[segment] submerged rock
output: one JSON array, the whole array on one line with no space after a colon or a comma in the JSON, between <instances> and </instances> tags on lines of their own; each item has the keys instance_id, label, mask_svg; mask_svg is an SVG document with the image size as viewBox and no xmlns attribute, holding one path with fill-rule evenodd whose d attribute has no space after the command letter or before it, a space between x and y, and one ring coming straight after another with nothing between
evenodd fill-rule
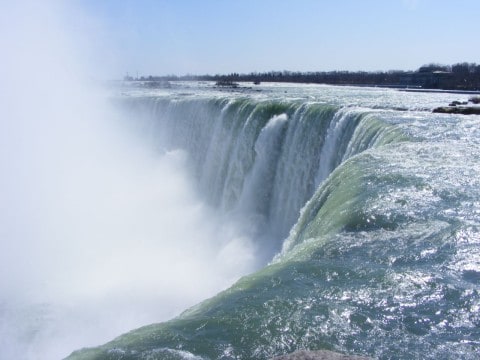
<instances>
[{"instance_id":1,"label":"submerged rock","mask_svg":"<svg viewBox=\"0 0 480 360\"><path fill-rule=\"evenodd\" d=\"M434 109L433 112L436 113L456 114L473 115L480 115L480 107L472 106L449 106L445 107L439 107Z\"/></svg>"},{"instance_id":2,"label":"submerged rock","mask_svg":"<svg viewBox=\"0 0 480 360\"><path fill-rule=\"evenodd\" d=\"M469 101L470 102L472 102L474 104L480 104L480 96L474 96L470 98Z\"/></svg>"},{"instance_id":3,"label":"submerged rock","mask_svg":"<svg viewBox=\"0 0 480 360\"><path fill-rule=\"evenodd\" d=\"M449 106L465 105L466 105L469 103L467 102L454 101L450 103Z\"/></svg>"},{"instance_id":4,"label":"submerged rock","mask_svg":"<svg viewBox=\"0 0 480 360\"><path fill-rule=\"evenodd\" d=\"M330 351L324 350L318 351L298 351L291 354L276 357L271 360L368 360L372 358L360 356L351 355L347 355Z\"/></svg>"}]
</instances>

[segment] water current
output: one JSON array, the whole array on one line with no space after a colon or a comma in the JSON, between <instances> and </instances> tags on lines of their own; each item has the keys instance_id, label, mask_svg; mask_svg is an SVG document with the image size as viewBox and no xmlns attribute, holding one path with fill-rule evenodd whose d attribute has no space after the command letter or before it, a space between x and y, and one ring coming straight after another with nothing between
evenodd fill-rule
<instances>
[{"instance_id":1,"label":"water current","mask_svg":"<svg viewBox=\"0 0 480 360\"><path fill-rule=\"evenodd\" d=\"M174 319L135 330L99 347L74 353L70 359L266 359L300 349L326 349L384 359L476 359L480 350L480 116L432 114L431 110L453 100L466 100L468 95L441 93L415 93L390 89L271 84L235 89L219 89L208 83L182 83L167 89L121 88L113 101L126 116L125 123L130 133L159 154L182 150L198 195L224 219L233 219L253 243L257 267L227 289L187 310Z\"/></svg>"}]
</instances>

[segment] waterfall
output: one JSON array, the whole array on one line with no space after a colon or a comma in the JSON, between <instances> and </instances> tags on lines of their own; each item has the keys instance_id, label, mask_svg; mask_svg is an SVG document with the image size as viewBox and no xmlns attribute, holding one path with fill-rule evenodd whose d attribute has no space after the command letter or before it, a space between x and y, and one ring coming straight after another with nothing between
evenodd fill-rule
<instances>
[{"instance_id":1,"label":"waterfall","mask_svg":"<svg viewBox=\"0 0 480 360\"><path fill-rule=\"evenodd\" d=\"M208 202L226 213L242 217L255 236L265 241L271 256L280 249L282 243L297 220L301 209L312 196L318 187L341 162L371 147L403 139L393 127L378 120L373 113L357 108L345 108L313 102L216 98L172 99L156 98L123 99L123 106L134 114L135 125L141 136L155 143L155 139L167 139L167 150L182 149L188 152L190 164L200 190Z\"/></svg>"}]
</instances>

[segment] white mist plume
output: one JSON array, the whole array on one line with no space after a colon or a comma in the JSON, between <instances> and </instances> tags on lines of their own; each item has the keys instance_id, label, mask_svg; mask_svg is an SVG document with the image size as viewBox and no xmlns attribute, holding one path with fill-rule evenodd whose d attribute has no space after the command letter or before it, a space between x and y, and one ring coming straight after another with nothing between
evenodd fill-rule
<instances>
[{"instance_id":1,"label":"white mist plume","mask_svg":"<svg viewBox=\"0 0 480 360\"><path fill-rule=\"evenodd\" d=\"M220 222L214 211L203 204L193 189L186 166L186 154L180 150L161 155L153 153L119 126L121 115L114 112L96 90L85 85L85 55L64 31L59 3L33 1L5 5L0 15L0 46L2 50L0 80L0 359L51 359L65 356L77 348L99 344L134 327L165 320L206 297L212 295L255 267L254 246L232 224Z\"/></svg>"}]
</instances>

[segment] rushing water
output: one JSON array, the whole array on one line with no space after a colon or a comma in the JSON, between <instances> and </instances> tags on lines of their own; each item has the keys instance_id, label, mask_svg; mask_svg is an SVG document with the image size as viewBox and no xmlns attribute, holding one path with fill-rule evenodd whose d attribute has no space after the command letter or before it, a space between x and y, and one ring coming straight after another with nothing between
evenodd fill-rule
<instances>
[{"instance_id":1,"label":"rushing water","mask_svg":"<svg viewBox=\"0 0 480 360\"><path fill-rule=\"evenodd\" d=\"M236 231L251 240L256 271L243 277L226 290L186 311L169 321L144 327L121 336L103 346L74 353L70 359L263 359L300 349L326 349L387 359L448 359L453 358L476 359L480 349L480 116L431 114L431 109L457 99L466 101L467 95L412 93L388 89L272 84L245 89L217 89L208 83L180 83L169 89L147 89L124 88L112 101L125 116L124 124L129 134L160 157L181 151L187 176L194 180L195 192L222 222L235 224ZM177 245L186 253L199 250L191 240Z\"/></svg>"},{"instance_id":2,"label":"rushing water","mask_svg":"<svg viewBox=\"0 0 480 360\"><path fill-rule=\"evenodd\" d=\"M128 113L133 129L160 152L180 148L188 153L192 174L204 199L227 215L241 219L252 232L262 259L271 260L267 266L241 279L230 288L188 310L173 320L132 331L99 348L75 353L71 359L184 359L265 359L299 349L329 349L381 358L477 359L480 349L480 157L480 116L469 117L431 114L431 109L454 98L465 100L466 95L412 93L382 89L273 84L242 91L218 91L206 83L194 86L155 91L129 91L117 101Z\"/></svg>"}]
</instances>

